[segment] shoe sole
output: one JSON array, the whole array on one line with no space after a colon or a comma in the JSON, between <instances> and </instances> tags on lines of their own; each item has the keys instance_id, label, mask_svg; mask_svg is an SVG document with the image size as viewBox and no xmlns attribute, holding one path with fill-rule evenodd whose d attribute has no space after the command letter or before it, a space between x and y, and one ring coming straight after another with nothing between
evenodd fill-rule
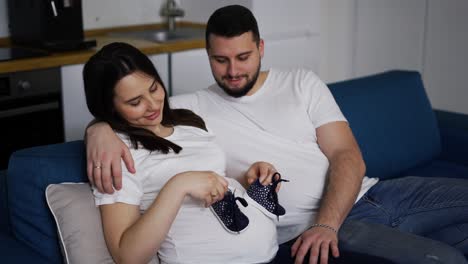
<instances>
[{"instance_id":1,"label":"shoe sole","mask_svg":"<svg viewBox=\"0 0 468 264\"><path fill-rule=\"evenodd\" d=\"M222 227L228 232L236 235L242 233L246 230L247 230L250 225L250 223L243 229L239 231L233 231L227 228L223 222L218 216L217 214L211 206L209 207L213 214L218 220Z\"/></svg>"},{"instance_id":2,"label":"shoe sole","mask_svg":"<svg viewBox=\"0 0 468 264\"><path fill-rule=\"evenodd\" d=\"M252 198L249 196L247 192L246 192L243 198L248 202L248 204L253 206L259 210L268 217L275 220L281 219L285 216L283 215L277 216L269 211L264 207L258 203Z\"/></svg>"}]
</instances>

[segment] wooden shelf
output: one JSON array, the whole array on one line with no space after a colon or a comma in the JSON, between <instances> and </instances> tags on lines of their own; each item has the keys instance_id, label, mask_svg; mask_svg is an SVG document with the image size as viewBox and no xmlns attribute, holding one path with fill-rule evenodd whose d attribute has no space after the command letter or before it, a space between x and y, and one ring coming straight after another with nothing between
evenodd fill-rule
<instances>
[{"instance_id":1,"label":"wooden shelf","mask_svg":"<svg viewBox=\"0 0 468 264\"><path fill-rule=\"evenodd\" d=\"M64 65L81 64L85 63L98 49L107 44L114 42L125 42L135 46L147 55L175 52L187 50L205 48L205 43L204 39L176 41L165 43L160 43L139 39L110 36L108 34L113 32L117 32L137 30L160 29L165 26L162 24L150 24L148 25L142 25L91 30L85 32L86 39L96 39L97 45L95 48L86 50L54 53L49 56L5 61L0 62L0 73L4 73L20 71L26 71L54 67L59 67ZM185 22L181 22L176 25L179 27L204 27L204 25ZM7 37L0 40L0 46L9 47L11 42Z\"/></svg>"}]
</instances>

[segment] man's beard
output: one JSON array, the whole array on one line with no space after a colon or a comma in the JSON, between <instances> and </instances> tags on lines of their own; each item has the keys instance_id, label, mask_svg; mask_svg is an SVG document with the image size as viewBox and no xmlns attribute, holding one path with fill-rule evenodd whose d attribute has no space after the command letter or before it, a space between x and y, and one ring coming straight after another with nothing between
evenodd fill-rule
<instances>
[{"instance_id":1,"label":"man's beard","mask_svg":"<svg viewBox=\"0 0 468 264\"><path fill-rule=\"evenodd\" d=\"M244 96L252 89L256 82L258 78L260 71L261 65L260 63L255 74L250 81L249 81L242 87L238 89L230 89L226 84L225 86L222 82L215 78L215 79L217 83L224 91L226 93L230 96L237 98ZM241 75L242 78L248 78L248 76L246 75ZM227 77L223 77L221 78L225 78Z\"/></svg>"}]
</instances>

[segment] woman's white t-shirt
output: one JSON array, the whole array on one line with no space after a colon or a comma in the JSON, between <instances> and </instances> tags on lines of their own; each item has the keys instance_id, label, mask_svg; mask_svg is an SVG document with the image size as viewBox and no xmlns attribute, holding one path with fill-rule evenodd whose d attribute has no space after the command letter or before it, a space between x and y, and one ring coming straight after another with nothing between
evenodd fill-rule
<instances>
[{"instance_id":1,"label":"woman's white t-shirt","mask_svg":"<svg viewBox=\"0 0 468 264\"><path fill-rule=\"evenodd\" d=\"M233 234L226 231L210 209L203 206L202 202L187 196L184 201L167 235L158 252L158 256L163 263L258 263L270 261L275 255L278 248L275 222L270 219L252 206L245 207L239 206L241 210L249 219L249 225L246 230L239 234ZM150 206L166 182L176 174L186 171L213 171L224 177L226 164L225 155L218 145L214 143L215 135L198 128L187 126L175 126L173 134L165 138L183 148L178 155L172 151L166 154L155 151L151 152L141 147L137 150L133 148L125 135L118 134L129 146L135 163L136 174L129 173L123 164L123 180L122 189L111 194L103 194L94 189L96 205L110 204L118 202L135 205L139 205L142 213ZM237 181L227 178L231 189L236 189L235 196L242 196L245 191ZM158 227L156 222L154 228Z\"/></svg>"}]
</instances>

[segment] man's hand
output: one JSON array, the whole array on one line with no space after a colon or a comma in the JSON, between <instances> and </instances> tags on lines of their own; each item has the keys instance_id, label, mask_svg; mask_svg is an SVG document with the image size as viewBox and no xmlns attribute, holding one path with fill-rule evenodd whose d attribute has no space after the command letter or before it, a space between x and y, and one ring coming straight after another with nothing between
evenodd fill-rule
<instances>
[{"instance_id":1,"label":"man's hand","mask_svg":"<svg viewBox=\"0 0 468 264\"><path fill-rule=\"evenodd\" d=\"M339 257L338 242L338 238L336 233L328 228L316 226L306 231L296 240L291 249L292 257L295 257L295 264L299 264L303 263L305 255L310 251L309 264L314 264L318 263L322 264L327 264L330 251L333 257ZM318 262L318 258L320 255L320 261Z\"/></svg>"},{"instance_id":2,"label":"man's hand","mask_svg":"<svg viewBox=\"0 0 468 264\"><path fill-rule=\"evenodd\" d=\"M113 187L117 190L121 189L122 185L122 175L121 160L122 158L129 172L135 173L134 163L128 148L113 131L107 123L100 122L88 127L86 134L87 169L87 173L90 183L94 185L101 192L111 194L115 191Z\"/></svg>"}]
</instances>

